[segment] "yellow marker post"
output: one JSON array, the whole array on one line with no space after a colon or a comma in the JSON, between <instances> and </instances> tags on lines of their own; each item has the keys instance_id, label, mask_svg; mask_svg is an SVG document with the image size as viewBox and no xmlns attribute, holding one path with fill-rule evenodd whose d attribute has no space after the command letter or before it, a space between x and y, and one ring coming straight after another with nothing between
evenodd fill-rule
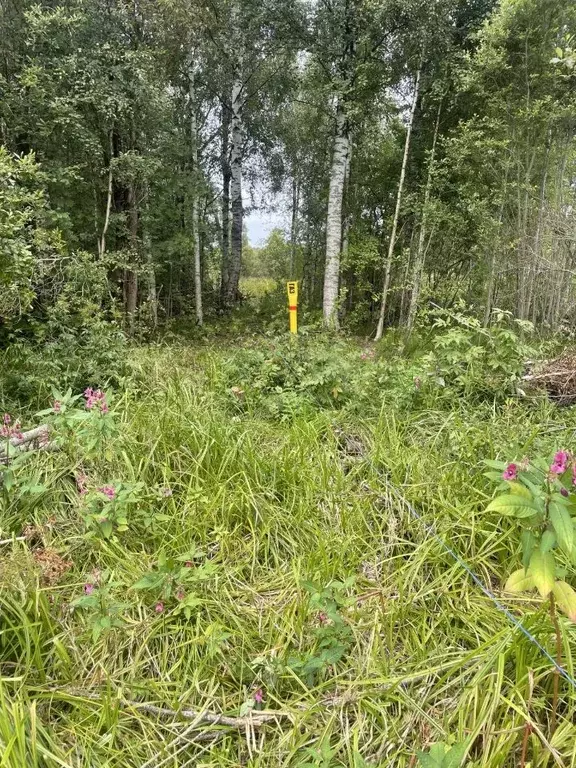
<instances>
[{"instance_id":1,"label":"yellow marker post","mask_svg":"<svg viewBox=\"0 0 576 768\"><path fill-rule=\"evenodd\" d=\"M289 313L290 333L297 334L297 315L298 293L298 285L297 281L291 281L287 283Z\"/></svg>"}]
</instances>

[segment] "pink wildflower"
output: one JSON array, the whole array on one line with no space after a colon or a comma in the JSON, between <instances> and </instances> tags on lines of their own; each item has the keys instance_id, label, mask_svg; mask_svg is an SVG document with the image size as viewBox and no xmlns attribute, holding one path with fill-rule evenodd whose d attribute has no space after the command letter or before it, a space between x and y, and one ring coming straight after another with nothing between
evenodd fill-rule
<instances>
[{"instance_id":1,"label":"pink wildflower","mask_svg":"<svg viewBox=\"0 0 576 768\"><path fill-rule=\"evenodd\" d=\"M106 496L111 500L114 499L116 492L114 487L109 485L102 487L98 489L98 491Z\"/></svg>"},{"instance_id":2,"label":"pink wildflower","mask_svg":"<svg viewBox=\"0 0 576 768\"><path fill-rule=\"evenodd\" d=\"M553 463L550 468L550 473L560 475L566 471L569 458L569 454L565 451L560 451L555 454Z\"/></svg>"},{"instance_id":3,"label":"pink wildflower","mask_svg":"<svg viewBox=\"0 0 576 768\"><path fill-rule=\"evenodd\" d=\"M84 592L86 595L90 595L93 593L94 589L94 585L90 583L86 583L84 586Z\"/></svg>"},{"instance_id":4,"label":"pink wildflower","mask_svg":"<svg viewBox=\"0 0 576 768\"><path fill-rule=\"evenodd\" d=\"M515 463L510 463L506 468L503 474L503 479L510 481L517 479L518 468Z\"/></svg>"},{"instance_id":5,"label":"pink wildflower","mask_svg":"<svg viewBox=\"0 0 576 768\"><path fill-rule=\"evenodd\" d=\"M573 466L573 473L572 484L576 486L576 462Z\"/></svg>"},{"instance_id":6,"label":"pink wildflower","mask_svg":"<svg viewBox=\"0 0 576 768\"><path fill-rule=\"evenodd\" d=\"M259 688L254 692L253 697L254 700L257 704L261 704L264 700L264 696L263 692L261 688Z\"/></svg>"},{"instance_id":7,"label":"pink wildflower","mask_svg":"<svg viewBox=\"0 0 576 768\"><path fill-rule=\"evenodd\" d=\"M56 413L60 413L61 411L61 403L59 400L55 400L53 404L53 412Z\"/></svg>"},{"instance_id":8,"label":"pink wildflower","mask_svg":"<svg viewBox=\"0 0 576 768\"><path fill-rule=\"evenodd\" d=\"M193 566L193 565L192 561L186 561L185 563L185 567L188 568L192 568ZM575 483L576 485L576 482Z\"/></svg>"},{"instance_id":9,"label":"pink wildflower","mask_svg":"<svg viewBox=\"0 0 576 768\"><path fill-rule=\"evenodd\" d=\"M322 611L322 612L319 613L317 617L320 624L323 625L328 621L328 617L326 613Z\"/></svg>"},{"instance_id":10,"label":"pink wildflower","mask_svg":"<svg viewBox=\"0 0 576 768\"><path fill-rule=\"evenodd\" d=\"M11 419L12 421L10 414L6 413L5 413L3 417L3 421L4 425L7 425L11 424Z\"/></svg>"},{"instance_id":11,"label":"pink wildflower","mask_svg":"<svg viewBox=\"0 0 576 768\"><path fill-rule=\"evenodd\" d=\"M164 612L164 603L161 601L160 601L156 603L155 608L155 612L159 614Z\"/></svg>"},{"instance_id":12,"label":"pink wildflower","mask_svg":"<svg viewBox=\"0 0 576 768\"><path fill-rule=\"evenodd\" d=\"M176 593L176 597L179 601L183 600L185 596L185 592L183 588L181 587L179 587Z\"/></svg>"}]
</instances>

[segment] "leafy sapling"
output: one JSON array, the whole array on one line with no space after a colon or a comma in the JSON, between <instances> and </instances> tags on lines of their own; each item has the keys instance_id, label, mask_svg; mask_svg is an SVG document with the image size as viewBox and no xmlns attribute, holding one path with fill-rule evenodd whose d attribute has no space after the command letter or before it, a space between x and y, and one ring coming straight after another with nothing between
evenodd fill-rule
<instances>
[{"instance_id":1,"label":"leafy sapling","mask_svg":"<svg viewBox=\"0 0 576 768\"><path fill-rule=\"evenodd\" d=\"M198 593L198 586L202 583L212 579L217 571L217 565L208 559L198 566L193 561L204 554L200 550L177 557L167 557L164 553L160 554L155 568L146 574L134 585L132 589L144 591L152 596L154 603L154 609L157 614L162 614L168 607L176 614L182 614L186 619L190 619L195 609L203 603L203 599Z\"/></svg>"}]
</instances>

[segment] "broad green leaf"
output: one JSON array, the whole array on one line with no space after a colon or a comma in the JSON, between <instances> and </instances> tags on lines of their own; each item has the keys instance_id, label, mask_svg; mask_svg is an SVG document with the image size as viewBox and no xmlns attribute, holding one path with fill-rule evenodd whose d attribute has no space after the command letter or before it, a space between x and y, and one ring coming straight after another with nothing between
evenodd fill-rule
<instances>
[{"instance_id":1,"label":"broad green leaf","mask_svg":"<svg viewBox=\"0 0 576 768\"><path fill-rule=\"evenodd\" d=\"M105 538L109 538L111 535L113 531L113 525L111 521L106 521L102 523L101 524L101 531Z\"/></svg>"},{"instance_id":2,"label":"broad green leaf","mask_svg":"<svg viewBox=\"0 0 576 768\"><path fill-rule=\"evenodd\" d=\"M517 593L530 590L535 588L535 583L531 574L527 573L524 568L522 568L512 573L505 584L504 589L506 592Z\"/></svg>"},{"instance_id":3,"label":"broad green leaf","mask_svg":"<svg viewBox=\"0 0 576 768\"><path fill-rule=\"evenodd\" d=\"M532 499L532 494L529 489L525 487L522 483L515 481L509 481L508 485L512 494L520 496L528 499Z\"/></svg>"},{"instance_id":4,"label":"broad green leaf","mask_svg":"<svg viewBox=\"0 0 576 768\"><path fill-rule=\"evenodd\" d=\"M529 572L533 579L535 585L542 597L547 597L553 589L555 581L555 561L551 552L543 553L537 548L533 553L530 561Z\"/></svg>"},{"instance_id":5,"label":"broad green leaf","mask_svg":"<svg viewBox=\"0 0 576 768\"><path fill-rule=\"evenodd\" d=\"M534 549L536 543L536 539L532 531L526 529L521 532L521 542L522 546L523 554L522 562L525 570L528 568L531 556Z\"/></svg>"},{"instance_id":6,"label":"broad green leaf","mask_svg":"<svg viewBox=\"0 0 576 768\"><path fill-rule=\"evenodd\" d=\"M497 471L488 471L483 473L485 477L495 482L502 481L502 473Z\"/></svg>"},{"instance_id":7,"label":"broad green leaf","mask_svg":"<svg viewBox=\"0 0 576 768\"><path fill-rule=\"evenodd\" d=\"M508 465L506 462L493 460L484 460L484 464L490 468L496 470L500 470L500 473L504 471Z\"/></svg>"},{"instance_id":8,"label":"broad green leaf","mask_svg":"<svg viewBox=\"0 0 576 768\"><path fill-rule=\"evenodd\" d=\"M553 590L554 597L560 609L569 617L571 621L576 623L576 591L565 582L563 581L559 581L555 583Z\"/></svg>"},{"instance_id":9,"label":"broad green leaf","mask_svg":"<svg viewBox=\"0 0 576 768\"><path fill-rule=\"evenodd\" d=\"M460 768L462 762L468 746L466 742L453 745L446 755L442 764L443 768Z\"/></svg>"},{"instance_id":10,"label":"broad green leaf","mask_svg":"<svg viewBox=\"0 0 576 768\"><path fill-rule=\"evenodd\" d=\"M152 573L146 575L133 585L133 589L152 589L158 587L163 581L164 575L160 573Z\"/></svg>"},{"instance_id":11,"label":"broad green leaf","mask_svg":"<svg viewBox=\"0 0 576 768\"><path fill-rule=\"evenodd\" d=\"M487 507L485 511L490 511L497 512L503 515L519 518L527 518L533 516L538 513L539 509L534 500L526 498L523 496L512 494L497 496Z\"/></svg>"},{"instance_id":12,"label":"broad green leaf","mask_svg":"<svg viewBox=\"0 0 576 768\"><path fill-rule=\"evenodd\" d=\"M444 758L447 748L445 744L441 742L439 742L432 745L429 750L429 755L434 759L440 764L444 763L443 762Z\"/></svg>"},{"instance_id":13,"label":"broad green leaf","mask_svg":"<svg viewBox=\"0 0 576 768\"><path fill-rule=\"evenodd\" d=\"M574 541L574 531L573 522L568 511L565 507L561 506L555 502L550 502L549 511L550 520L556 533L559 545L567 555L571 553Z\"/></svg>"},{"instance_id":14,"label":"broad green leaf","mask_svg":"<svg viewBox=\"0 0 576 768\"><path fill-rule=\"evenodd\" d=\"M552 530L546 530L543 534L541 539L540 546L540 551L544 554L550 551L556 545L557 539L556 533Z\"/></svg>"},{"instance_id":15,"label":"broad green leaf","mask_svg":"<svg viewBox=\"0 0 576 768\"><path fill-rule=\"evenodd\" d=\"M422 768L442 768L443 762L443 756L439 759L436 758L435 755L431 754L432 749L438 745L434 745L431 749L430 753L425 753L421 751L417 751L416 754L419 762Z\"/></svg>"}]
</instances>

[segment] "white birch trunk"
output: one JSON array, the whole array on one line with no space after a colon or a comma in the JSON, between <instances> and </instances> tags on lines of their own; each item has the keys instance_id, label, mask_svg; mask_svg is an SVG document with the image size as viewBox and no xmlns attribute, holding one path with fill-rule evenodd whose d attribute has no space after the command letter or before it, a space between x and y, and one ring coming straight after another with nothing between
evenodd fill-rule
<instances>
[{"instance_id":1,"label":"white birch trunk","mask_svg":"<svg viewBox=\"0 0 576 768\"><path fill-rule=\"evenodd\" d=\"M337 306L342 238L342 207L349 148L349 140L346 116L340 102L336 111L336 126L330 179L326 231L326 253L323 298L323 314L324 324L327 328L338 329Z\"/></svg>"},{"instance_id":2,"label":"white birch trunk","mask_svg":"<svg viewBox=\"0 0 576 768\"><path fill-rule=\"evenodd\" d=\"M413 266L412 287L407 321L406 325L408 334L410 334L414 325L420 293L425 261L425 241L427 233L427 228L429 212L429 205L434 167L435 155L439 126L441 110L441 103L438 109L430 155L428 160L427 179L425 189L421 219L416 254Z\"/></svg>"},{"instance_id":3,"label":"white birch trunk","mask_svg":"<svg viewBox=\"0 0 576 768\"><path fill-rule=\"evenodd\" d=\"M417 72L405 142L404 151L392 228L385 267L385 273L377 331L376 330L375 340L379 340L382 338L387 305L387 299L390 282L393 255L396 242L396 237L405 178L410 147L411 137L419 92L421 69L419 68Z\"/></svg>"},{"instance_id":4,"label":"white birch trunk","mask_svg":"<svg viewBox=\"0 0 576 768\"><path fill-rule=\"evenodd\" d=\"M232 223L231 230L231 241L228 278L225 294L225 303L229 305L235 302L238 295L238 289L242 260L243 220L242 182L243 145L243 109L244 103L243 86L240 67L237 69L232 88L231 111L231 143L230 155L231 183L230 188Z\"/></svg>"},{"instance_id":5,"label":"white birch trunk","mask_svg":"<svg viewBox=\"0 0 576 768\"><path fill-rule=\"evenodd\" d=\"M225 305L225 299L229 276L230 246L230 176L229 147L230 113L227 103L222 103L222 142L221 161L222 177L223 181L222 204L221 208L222 212L221 240L222 250L221 279L221 303Z\"/></svg>"},{"instance_id":6,"label":"white birch trunk","mask_svg":"<svg viewBox=\"0 0 576 768\"><path fill-rule=\"evenodd\" d=\"M200 181L198 147L198 139L195 96L195 79L194 64L191 63L189 69L189 99L192 178L191 218L193 243L195 301L195 309L196 321L199 326L203 326L202 283L200 249L199 218L199 189Z\"/></svg>"}]
</instances>

